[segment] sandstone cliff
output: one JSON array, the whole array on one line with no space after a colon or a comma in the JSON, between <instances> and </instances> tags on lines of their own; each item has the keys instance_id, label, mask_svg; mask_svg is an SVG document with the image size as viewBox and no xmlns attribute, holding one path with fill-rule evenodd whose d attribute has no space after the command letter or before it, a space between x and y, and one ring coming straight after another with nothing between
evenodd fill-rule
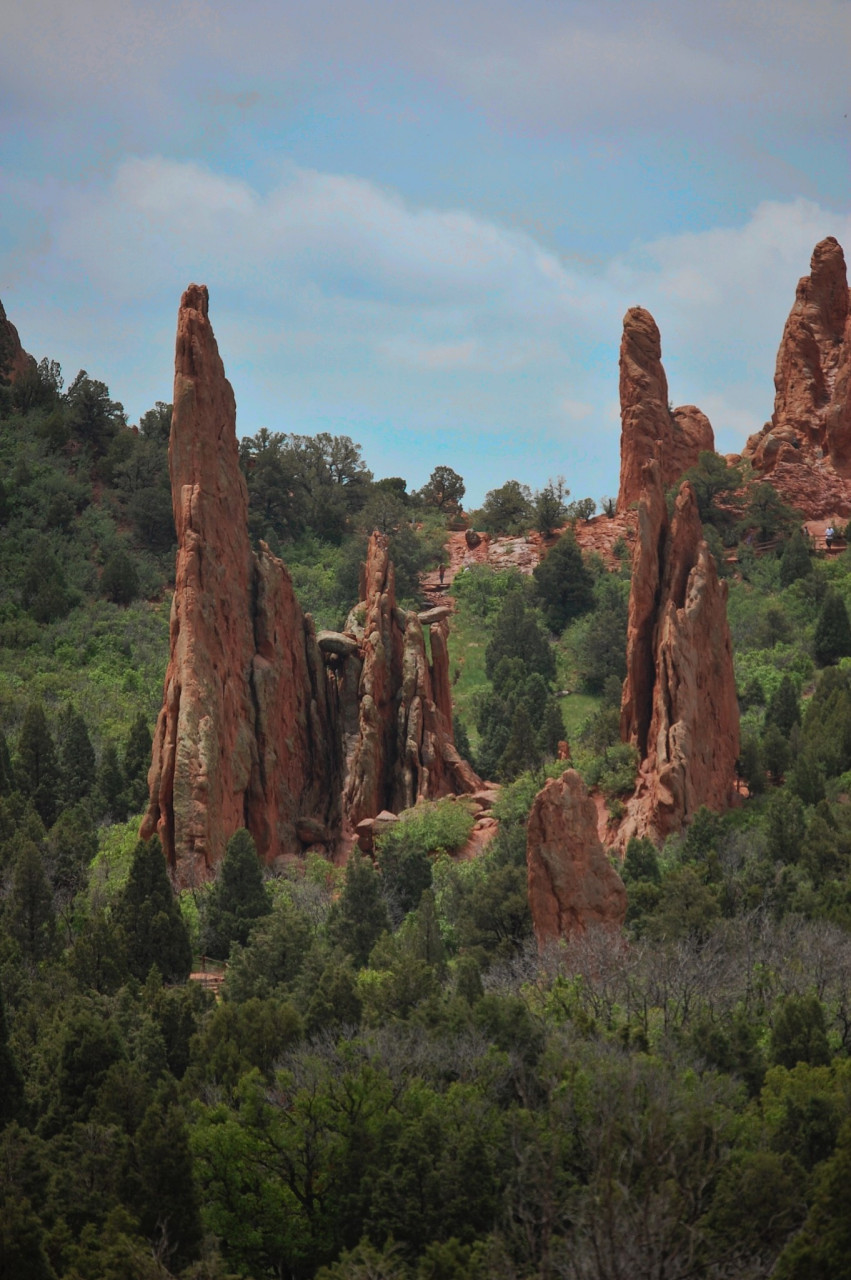
<instances>
[{"instance_id":1,"label":"sandstone cliff","mask_svg":"<svg viewBox=\"0 0 851 1280\"><path fill-rule=\"evenodd\" d=\"M579 774L568 769L560 779L550 779L534 799L527 823L527 863L529 900L535 934L540 946L551 940L583 932L590 926L608 926L617 929L624 923L627 901L624 885L609 861L597 834L597 811Z\"/></svg>"},{"instance_id":2,"label":"sandstone cliff","mask_svg":"<svg viewBox=\"0 0 851 1280\"><path fill-rule=\"evenodd\" d=\"M815 245L810 274L799 281L794 303L785 325L777 357L775 373L775 403L772 418L761 431L750 437L743 452L758 472L770 475L771 482L788 502L813 519L851 513L851 313L846 265L842 248L832 236Z\"/></svg>"},{"instance_id":3,"label":"sandstone cliff","mask_svg":"<svg viewBox=\"0 0 851 1280\"><path fill-rule=\"evenodd\" d=\"M619 833L618 844L624 847L630 836L648 834L657 841L680 829L702 804L719 811L729 805L739 747L739 718L726 607L727 585L719 580L713 559L703 538L694 494L688 482L682 485L669 522L661 470L657 461L645 465L629 607L627 670L622 699L621 738L636 745L641 761L639 781Z\"/></svg>"},{"instance_id":4,"label":"sandstone cliff","mask_svg":"<svg viewBox=\"0 0 851 1280\"><path fill-rule=\"evenodd\" d=\"M661 341L658 327L649 312L639 307L629 308L624 318L620 355L621 455L620 481L617 508L622 515L640 496L643 485L643 466L653 458L659 463L664 485L669 486L698 461L700 452L714 450L714 436L710 422L700 410L690 405L671 410L668 404L668 385L661 359Z\"/></svg>"},{"instance_id":5,"label":"sandstone cliff","mask_svg":"<svg viewBox=\"0 0 851 1280\"><path fill-rule=\"evenodd\" d=\"M193 284L183 296L178 316L173 415L169 456L178 550L170 632L170 655L149 776L150 806L141 831L146 839L156 830L180 884L192 883L209 875L234 831L247 825L264 860L301 850L297 827L303 819L330 828L339 822L339 764L332 698L310 619L301 614L286 567L263 546L258 556L251 551L247 529L247 490L238 465L233 391L225 375L209 319L207 289Z\"/></svg>"},{"instance_id":6,"label":"sandstone cliff","mask_svg":"<svg viewBox=\"0 0 851 1280\"><path fill-rule=\"evenodd\" d=\"M16 327L8 320L2 304L0 302L0 386L12 383L23 373L35 364L34 358L23 349Z\"/></svg>"},{"instance_id":7,"label":"sandstone cliff","mask_svg":"<svg viewBox=\"0 0 851 1280\"><path fill-rule=\"evenodd\" d=\"M339 660L339 698L346 731L344 809L351 826L386 809L395 812L412 806L418 800L477 791L483 783L454 747L445 608L418 615L396 606L394 576L385 537L376 532L371 536L361 581L361 602L350 616L346 631L357 640L357 652ZM424 626L428 627L432 662L426 652Z\"/></svg>"}]
</instances>

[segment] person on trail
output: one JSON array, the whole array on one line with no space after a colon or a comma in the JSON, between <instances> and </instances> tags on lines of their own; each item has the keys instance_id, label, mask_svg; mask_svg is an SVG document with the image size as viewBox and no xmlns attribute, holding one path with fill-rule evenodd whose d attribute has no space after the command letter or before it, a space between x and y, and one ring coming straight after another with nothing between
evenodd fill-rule
<instances>
[{"instance_id":1,"label":"person on trail","mask_svg":"<svg viewBox=\"0 0 851 1280\"><path fill-rule=\"evenodd\" d=\"M833 525L828 525L825 531L825 541L828 552L830 551L835 537L835 531Z\"/></svg>"},{"instance_id":2,"label":"person on trail","mask_svg":"<svg viewBox=\"0 0 851 1280\"><path fill-rule=\"evenodd\" d=\"M442 563L439 566L439 576L440 586L444 586L445 567Z\"/></svg>"}]
</instances>

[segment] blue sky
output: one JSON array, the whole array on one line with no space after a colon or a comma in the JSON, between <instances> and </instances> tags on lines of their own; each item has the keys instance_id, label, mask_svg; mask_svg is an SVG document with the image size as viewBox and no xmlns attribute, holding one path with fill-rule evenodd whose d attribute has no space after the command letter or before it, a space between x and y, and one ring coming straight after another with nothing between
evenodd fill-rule
<instances>
[{"instance_id":1,"label":"blue sky","mask_svg":"<svg viewBox=\"0 0 851 1280\"><path fill-rule=\"evenodd\" d=\"M540 0L309 0L226 4L218 0L28 0L0 17L0 296L30 352L60 359L67 381L82 367L106 382L134 420L157 399L170 399L175 315L182 289L193 279L210 287L212 319L238 404L238 432L331 430L356 438L376 476L402 474L416 487L441 463L464 475L471 505L511 476L536 487L561 474L575 497L615 492L618 472L617 357L623 312L636 303L651 309L659 324L672 399L707 411L721 451L733 451L772 413L774 360L784 320L816 240L833 233L851 253L850 0L755 0L619 4Z\"/></svg>"}]
</instances>

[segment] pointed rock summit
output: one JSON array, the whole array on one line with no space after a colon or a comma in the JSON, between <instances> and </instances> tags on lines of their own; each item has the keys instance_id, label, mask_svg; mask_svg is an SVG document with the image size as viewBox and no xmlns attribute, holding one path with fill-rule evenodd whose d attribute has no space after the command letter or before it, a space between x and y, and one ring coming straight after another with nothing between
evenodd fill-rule
<instances>
[{"instance_id":1,"label":"pointed rock summit","mask_svg":"<svg viewBox=\"0 0 851 1280\"><path fill-rule=\"evenodd\" d=\"M550 779L534 799L527 823L527 860L528 894L534 930L539 946L559 938L585 932L589 927L604 926L619 929L624 922L627 902L625 886L609 861L598 835L596 807L578 773L570 768L558 779Z\"/></svg>"},{"instance_id":2,"label":"pointed rock summit","mask_svg":"<svg viewBox=\"0 0 851 1280\"><path fill-rule=\"evenodd\" d=\"M617 508L621 515L640 497L643 485L643 466L653 458L659 463L664 485L669 486L698 461L701 451L714 451L714 435L708 417L693 405L669 409L667 380L661 359L661 340L659 330L651 314L641 307L632 307L625 314L620 354L621 456L620 481Z\"/></svg>"},{"instance_id":3,"label":"pointed rock summit","mask_svg":"<svg viewBox=\"0 0 851 1280\"><path fill-rule=\"evenodd\" d=\"M618 843L623 849L631 836L649 835L657 842L676 831L703 805L722 811L730 803L739 748L739 716L726 607L727 585L718 579L715 563L703 537L694 492L687 482L682 485L669 521L660 466L654 461L645 465L629 606L626 677L622 697L621 738L637 747L641 761L639 781L619 831Z\"/></svg>"},{"instance_id":4,"label":"pointed rock summit","mask_svg":"<svg viewBox=\"0 0 851 1280\"><path fill-rule=\"evenodd\" d=\"M207 878L222 856L230 835L247 825L265 862L302 849L296 829L303 818L331 827L339 822L339 770L330 691L311 622L300 610L286 567L262 543L259 556L252 551L247 532L247 489L238 464L234 401L209 320L207 288L192 284L183 295L178 316L173 412L169 458L178 549L170 631L170 655L149 777L150 806L141 831L146 839L156 830L180 884L192 884Z\"/></svg>"},{"instance_id":5,"label":"pointed rock summit","mask_svg":"<svg viewBox=\"0 0 851 1280\"><path fill-rule=\"evenodd\" d=\"M761 431L750 437L743 452L757 471L769 477L784 499L813 519L851 513L851 309L844 251L834 237L828 237L817 244L811 257L810 274L799 279L794 303L786 322L776 360L774 413Z\"/></svg>"}]
</instances>

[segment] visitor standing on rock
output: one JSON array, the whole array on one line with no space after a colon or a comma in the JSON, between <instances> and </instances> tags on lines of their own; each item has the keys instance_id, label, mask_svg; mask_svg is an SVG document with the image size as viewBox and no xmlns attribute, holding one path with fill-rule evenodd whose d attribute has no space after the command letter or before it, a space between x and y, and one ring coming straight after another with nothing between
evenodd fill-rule
<instances>
[{"instance_id":1,"label":"visitor standing on rock","mask_svg":"<svg viewBox=\"0 0 851 1280\"><path fill-rule=\"evenodd\" d=\"M833 542L835 537L835 530L832 525L828 525L825 531L825 541L828 552L831 551Z\"/></svg>"},{"instance_id":2,"label":"visitor standing on rock","mask_svg":"<svg viewBox=\"0 0 851 1280\"><path fill-rule=\"evenodd\" d=\"M441 588L444 584L445 570L445 566L442 562L439 566L439 580Z\"/></svg>"}]
</instances>

